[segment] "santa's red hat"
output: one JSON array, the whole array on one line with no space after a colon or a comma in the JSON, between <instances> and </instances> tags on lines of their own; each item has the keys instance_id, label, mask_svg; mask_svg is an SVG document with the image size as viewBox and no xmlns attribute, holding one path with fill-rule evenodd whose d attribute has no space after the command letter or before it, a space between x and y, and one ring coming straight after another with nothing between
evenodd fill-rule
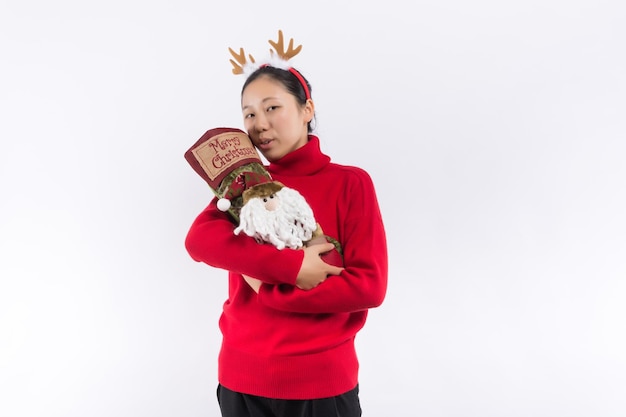
<instances>
[{"instance_id":1,"label":"santa's red hat","mask_svg":"<svg viewBox=\"0 0 626 417\"><path fill-rule=\"evenodd\" d=\"M226 211L230 209L231 205L231 201L239 197L243 197L244 192L251 189L253 187L258 185L272 183L272 179L267 172L242 171L244 172L239 173L229 185L223 196L217 202L217 206L220 211Z\"/></svg>"}]
</instances>

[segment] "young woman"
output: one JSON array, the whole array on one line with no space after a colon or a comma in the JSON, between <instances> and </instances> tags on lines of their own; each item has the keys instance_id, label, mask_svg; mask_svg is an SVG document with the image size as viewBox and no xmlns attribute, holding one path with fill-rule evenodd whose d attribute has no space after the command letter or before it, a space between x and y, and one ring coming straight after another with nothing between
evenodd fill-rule
<instances>
[{"instance_id":1,"label":"young woman","mask_svg":"<svg viewBox=\"0 0 626 417\"><path fill-rule=\"evenodd\" d=\"M299 191L310 205L325 235L335 238L342 247L343 265L326 263L322 254L335 249L333 242L297 249L279 249L270 244L259 244L250 236L233 234L235 226L229 216L216 207L216 199L194 220L186 239L186 248L193 259L228 271L229 292L219 323L223 338L219 358L218 399L223 417L336 417L361 416L358 391L358 362L355 350L355 336L365 323L368 310L383 303L387 286L387 251L385 231L373 184L369 175L360 168L335 164L321 151L318 137L312 134L311 123L314 117L314 104L310 96L311 86L294 68L283 69L267 65L253 71L243 86L241 98L244 126L253 143L269 163L267 168L273 179Z\"/></svg>"}]
</instances>

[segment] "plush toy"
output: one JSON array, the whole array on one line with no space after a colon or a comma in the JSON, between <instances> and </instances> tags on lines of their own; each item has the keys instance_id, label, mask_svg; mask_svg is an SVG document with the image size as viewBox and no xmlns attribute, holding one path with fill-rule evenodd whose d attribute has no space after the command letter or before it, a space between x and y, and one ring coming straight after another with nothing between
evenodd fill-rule
<instances>
[{"instance_id":1,"label":"plush toy","mask_svg":"<svg viewBox=\"0 0 626 417\"><path fill-rule=\"evenodd\" d=\"M243 205L240 211L239 224L234 230L235 234L244 233L260 242L272 243L279 249L289 248L296 249L303 247L314 238L323 236L321 228L317 223L312 210L304 198L299 192L276 181L266 180L249 186L242 193ZM224 199L219 199L218 205L228 206ZM248 177L245 172L239 176ZM250 184L249 178L245 183Z\"/></svg>"},{"instance_id":2,"label":"plush toy","mask_svg":"<svg viewBox=\"0 0 626 417\"><path fill-rule=\"evenodd\" d=\"M328 261L336 265L341 263L341 247L336 240L324 235L320 226L316 221L312 210L304 198L298 191L272 179L269 173L265 168L249 138L242 130L230 128L217 128L208 131L185 153L185 157L192 167L207 183L218 199L217 204L218 209L230 214L236 226L233 232L237 235L242 232L262 243L271 243L279 249L289 248L294 249L326 241L332 242L335 246L337 254L328 256Z\"/></svg>"}]
</instances>

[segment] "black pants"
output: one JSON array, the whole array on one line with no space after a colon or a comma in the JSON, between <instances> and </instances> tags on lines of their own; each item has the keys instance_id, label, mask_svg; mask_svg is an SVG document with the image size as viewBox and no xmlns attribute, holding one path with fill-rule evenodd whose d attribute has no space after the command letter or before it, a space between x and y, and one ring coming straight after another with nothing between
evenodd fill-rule
<instances>
[{"instance_id":1,"label":"black pants","mask_svg":"<svg viewBox=\"0 0 626 417\"><path fill-rule=\"evenodd\" d=\"M351 391L335 397L310 400L287 400L273 399L239 393L219 385L217 391L217 396L221 412L223 417L360 417L362 414L358 395L359 391L358 385Z\"/></svg>"}]
</instances>

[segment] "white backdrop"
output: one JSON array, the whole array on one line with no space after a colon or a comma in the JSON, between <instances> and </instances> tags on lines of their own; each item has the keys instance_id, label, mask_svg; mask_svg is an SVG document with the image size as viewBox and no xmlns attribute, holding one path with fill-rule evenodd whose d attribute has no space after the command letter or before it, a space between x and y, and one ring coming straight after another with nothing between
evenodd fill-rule
<instances>
[{"instance_id":1,"label":"white backdrop","mask_svg":"<svg viewBox=\"0 0 626 417\"><path fill-rule=\"evenodd\" d=\"M620 0L533 0L505 2L481 0L254 2L111 0L104 2L3 0L0 11L0 415L8 417L217 416L216 365L220 336L216 323L226 294L226 273L191 261L183 246L188 227L212 195L183 159L183 152L210 127L242 125L238 100L243 78L231 75L227 47L242 47L261 57L280 28L304 47L293 62L312 82L322 147L336 162L361 166L370 172L377 187L389 238L390 280L386 303L374 310L358 338L364 416L488 417L626 416L626 42L626 4Z\"/></svg>"}]
</instances>

